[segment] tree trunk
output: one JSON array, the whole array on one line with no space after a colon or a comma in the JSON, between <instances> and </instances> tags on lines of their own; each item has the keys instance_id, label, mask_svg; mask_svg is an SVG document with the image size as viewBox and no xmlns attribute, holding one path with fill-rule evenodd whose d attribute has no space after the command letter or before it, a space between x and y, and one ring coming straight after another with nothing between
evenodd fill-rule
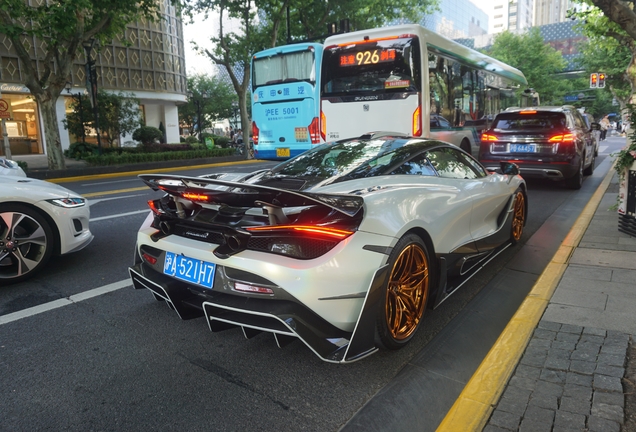
<instances>
[{"instance_id":1,"label":"tree trunk","mask_svg":"<svg viewBox=\"0 0 636 432\"><path fill-rule=\"evenodd\" d=\"M66 169L64 156L63 155L59 131L58 120L56 110L56 104L57 98L53 98L49 91L45 91L40 94L33 95L36 99L40 107L43 122L49 169L54 170L62 170Z\"/></svg>"},{"instance_id":2,"label":"tree trunk","mask_svg":"<svg viewBox=\"0 0 636 432\"><path fill-rule=\"evenodd\" d=\"M242 132L245 149L245 155L246 159L253 159L253 154L250 153L250 148L251 136L252 132L251 123L250 119L248 115L247 104L248 103L251 103L251 93L250 95L249 102L247 96L248 92L246 87L242 87L238 93L239 104L239 108L241 123Z\"/></svg>"}]
</instances>

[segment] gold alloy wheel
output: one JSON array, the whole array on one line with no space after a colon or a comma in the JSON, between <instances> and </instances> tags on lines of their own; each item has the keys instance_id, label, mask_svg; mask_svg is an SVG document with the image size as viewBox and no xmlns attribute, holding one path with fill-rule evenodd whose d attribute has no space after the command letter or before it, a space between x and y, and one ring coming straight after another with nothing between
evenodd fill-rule
<instances>
[{"instance_id":1,"label":"gold alloy wheel","mask_svg":"<svg viewBox=\"0 0 636 432\"><path fill-rule=\"evenodd\" d=\"M519 241L521 237L523 232L523 228L525 220L525 197L521 191L517 191L515 198L514 210L513 211L512 232L512 236L515 241Z\"/></svg>"},{"instance_id":2,"label":"gold alloy wheel","mask_svg":"<svg viewBox=\"0 0 636 432\"><path fill-rule=\"evenodd\" d=\"M428 260L425 252L420 245L413 243L402 250L392 269L389 281L386 298L385 313L388 330L395 341L402 341L410 337L417 327L422 317L429 291L429 269Z\"/></svg>"}]
</instances>

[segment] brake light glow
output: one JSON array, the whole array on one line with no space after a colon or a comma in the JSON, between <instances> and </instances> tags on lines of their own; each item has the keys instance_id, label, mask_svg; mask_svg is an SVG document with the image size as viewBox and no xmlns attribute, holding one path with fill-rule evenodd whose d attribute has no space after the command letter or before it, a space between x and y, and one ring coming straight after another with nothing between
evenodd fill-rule
<instances>
[{"instance_id":1,"label":"brake light glow","mask_svg":"<svg viewBox=\"0 0 636 432\"><path fill-rule=\"evenodd\" d=\"M152 212L156 215L160 215L164 213L164 211L158 207L157 202L156 200L149 200L147 203Z\"/></svg>"},{"instance_id":2,"label":"brake light glow","mask_svg":"<svg viewBox=\"0 0 636 432\"><path fill-rule=\"evenodd\" d=\"M549 142L553 143L566 142L573 142L574 140L574 135L569 133L567 134L562 134L556 135L550 138Z\"/></svg>"},{"instance_id":3,"label":"brake light glow","mask_svg":"<svg viewBox=\"0 0 636 432\"><path fill-rule=\"evenodd\" d=\"M312 144L319 144L320 142L320 135L321 135L319 118L318 117L314 117L310 125L308 126L310 138Z\"/></svg>"},{"instance_id":4,"label":"brake light glow","mask_svg":"<svg viewBox=\"0 0 636 432\"><path fill-rule=\"evenodd\" d=\"M326 117L323 111L321 109L320 120L320 134L323 140L326 141Z\"/></svg>"},{"instance_id":5,"label":"brake light glow","mask_svg":"<svg viewBox=\"0 0 636 432\"><path fill-rule=\"evenodd\" d=\"M268 294L273 295L274 293L272 289L270 288L253 285L246 284L238 282L234 282L234 290L238 291L251 293Z\"/></svg>"},{"instance_id":6,"label":"brake light glow","mask_svg":"<svg viewBox=\"0 0 636 432\"><path fill-rule=\"evenodd\" d=\"M152 265L156 264L157 260L158 259L152 256L147 253L143 253L142 256L143 259L147 262Z\"/></svg>"},{"instance_id":7,"label":"brake light glow","mask_svg":"<svg viewBox=\"0 0 636 432\"><path fill-rule=\"evenodd\" d=\"M535 114L538 112L535 110L523 110L518 113L522 114Z\"/></svg>"},{"instance_id":8,"label":"brake light glow","mask_svg":"<svg viewBox=\"0 0 636 432\"><path fill-rule=\"evenodd\" d=\"M207 202L209 199L208 195L188 192L185 192L181 194L183 198L185 198L194 201L203 201Z\"/></svg>"},{"instance_id":9,"label":"brake light glow","mask_svg":"<svg viewBox=\"0 0 636 432\"><path fill-rule=\"evenodd\" d=\"M498 137L497 136L485 133L484 132L481 136L481 141L484 142L493 142L498 141Z\"/></svg>"},{"instance_id":10,"label":"brake light glow","mask_svg":"<svg viewBox=\"0 0 636 432\"><path fill-rule=\"evenodd\" d=\"M422 124L421 109L421 105L418 105L413 114L412 125L412 130L413 136L421 136L422 134Z\"/></svg>"},{"instance_id":11,"label":"brake light glow","mask_svg":"<svg viewBox=\"0 0 636 432\"><path fill-rule=\"evenodd\" d=\"M252 121L252 137L253 143L254 145L258 145L259 133L259 129L254 121Z\"/></svg>"},{"instance_id":12,"label":"brake light glow","mask_svg":"<svg viewBox=\"0 0 636 432\"><path fill-rule=\"evenodd\" d=\"M248 227L247 230L252 232L261 231L290 230L306 233L310 233L339 239L343 239L353 234L353 231L338 229L327 227L304 225L278 225L274 226L270 226Z\"/></svg>"}]
</instances>

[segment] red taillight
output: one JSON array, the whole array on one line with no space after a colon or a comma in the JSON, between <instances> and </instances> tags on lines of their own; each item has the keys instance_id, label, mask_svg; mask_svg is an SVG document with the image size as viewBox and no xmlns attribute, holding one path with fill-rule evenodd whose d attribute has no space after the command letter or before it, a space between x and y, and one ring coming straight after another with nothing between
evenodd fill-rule
<instances>
[{"instance_id":1,"label":"red taillight","mask_svg":"<svg viewBox=\"0 0 636 432\"><path fill-rule=\"evenodd\" d=\"M319 119L318 117L314 117L311 123L308 127L309 130L310 138L312 144L319 144L320 142L320 126Z\"/></svg>"},{"instance_id":2,"label":"red taillight","mask_svg":"<svg viewBox=\"0 0 636 432\"><path fill-rule=\"evenodd\" d=\"M413 114L412 121L412 132L413 136L421 136L422 134L422 125L421 106L418 105Z\"/></svg>"},{"instance_id":3,"label":"red taillight","mask_svg":"<svg viewBox=\"0 0 636 432\"><path fill-rule=\"evenodd\" d=\"M158 203L157 205L158 200L149 200L147 203L152 212L156 215L159 215L164 213L164 211L159 208Z\"/></svg>"},{"instance_id":4,"label":"red taillight","mask_svg":"<svg viewBox=\"0 0 636 432\"><path fill-rule=\"evenodd\" d=\"M556 135L550 138L549 142L553 143L568 142L574 142L574 134L568 134L562 134Z\"/></svg>"},{"instance_id":5,"label":"red taillight","mask_svg":"<svg viewBox=\"0 0 636 432\"><path fill-rule=\"evenodd\" d=\"M270 226L248 227L247 230L252 232L259 231L291 230L294 231L330 237L339 239L343 239L353 234L353 231L338 229L327 227L303 225L278 225L274 226Z\"/></svg>"},{"instance_id":6,"label":"red taillight","mask_svg":"<svg viewBox=\"0 0 636 432\"><path fill-rule=\"evenodd\" d=\"M181 194L182 197L192 201L202 201L206 202L210 199L207 195L188 192L185 192Z\"/></svg>"},{"instance_id":7,"label":"red taillight","mask_svg":"<svg viewBox=\"0 0 636 432\"><path fill-rule=\"evenodd\" d=\"M252 121L252 137L253 143L254 145L258 145L259 133L259 129L254 121Z\"/></svg>"},{"instance_id":8,"label":"red taillight","mask_svg":"<svg viewBox=\"0 0 636 432\"><path fill-rule=\"evenodd\" d=\"M484 142L493 142L498 141L498 137L497 136L485 133L484 132L481 136L481 141Z\"/></svg>"},{"instance_id":9,"label":"red taillight","mask_svg":"<svg viewBox=\"0 0 636 432\"><path fill-rule=\"evenodd\" d=\"M143 259L147 262L152 265L156 264L157 260L158 259L152 256L147 253L143 253L142 256Z\"/></svg>"},{"instance_id":10,"label":"red taillight","mask_svg":"<svg viewBox=\"0 0 636 432\"><path fill-rule=\"evenodd\" d=\"M326 142L326 117L323 111L321 109L320 120L320 134L324 142L325 140Z\"/></svg>"}]
</instances>

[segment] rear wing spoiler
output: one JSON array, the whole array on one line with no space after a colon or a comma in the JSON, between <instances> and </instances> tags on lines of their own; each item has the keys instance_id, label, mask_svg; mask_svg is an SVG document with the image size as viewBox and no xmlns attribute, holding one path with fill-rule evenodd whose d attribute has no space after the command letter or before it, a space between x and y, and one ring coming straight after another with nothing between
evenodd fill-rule
<instances>
[{"instance_id":1,"label":"rear wing spoiler","mask_svg":"<svg viewBox=\"0 0 636 432\"><path fill-rule=\"evenodd\" d=\"M234 207L261 207L263 202L282 207L299 207L315 205L325 206L350 217L355 216L362 208L364 200L360 196L344 194L325 194L295 191L247 183L243 183L200 177L160 174L143 174L138 177L152 189L156 191L161 190L171 195L182 197L185 192L207 195L209 203L228 205Z\"/></svg>"}]
</instances>

